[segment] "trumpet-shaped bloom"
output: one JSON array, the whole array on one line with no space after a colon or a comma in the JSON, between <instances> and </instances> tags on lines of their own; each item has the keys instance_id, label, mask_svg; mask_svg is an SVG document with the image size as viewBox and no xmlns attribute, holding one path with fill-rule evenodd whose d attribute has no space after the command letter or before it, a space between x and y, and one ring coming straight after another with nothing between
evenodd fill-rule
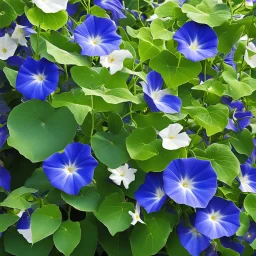
<instances>
[{"instance_id":1,"label":"trumpet-shaped bloom","mask_svg":"<svg viewBox=\"0 0 256 256\"><path fill-rule=\"evenodd\" d=\"M28 212L23 212L23 213L17 224L17 229L18 233L19 233L26 239L28 243L32 243L32 235L30 221L30 214L29 216Z\"/></svg>"},{"instance_id":2,"label":"trumpet-shaped bloom","mask_svg":"<svg viewBox=\"0 0 256 256\"><path fill-rule=\"evenodd\" d=\"M246 163L250 164L254 164L256 161L256 138L254 138L253 141L254 145L254 149L251 155L246 162Z\"/></svg>"},{"instance_id":3,"label":"trumpet-shaped bloom","mask_svg":"<svg viewBox=\"0 0 256 256\"><path fill-rule=\"evenodd\" d=\"M13 56L17 48L17 44L15 40L11 38L8 34L6 34L2 37L0 37L0 60L6 60L10 57Z\"/></svg>"},{"instance_id":4,"label":"trumpet-shaped bloom","mask_svg":"<svg viewBox=\"0 0 256 256\"><path fill-rule=\"evenodd\" d=\"M194 62L200 61L205 59L214 57L217 54L218 38L214 30L207 25L203 24L199 24L193 21L191 21L186 23L174 34L173 39L178 42L178 51L182 53L188 59Z\"/></svg>"},{"instance_id":5,"label":"trumpet-shaped bloom","mask_svg":"<svg viewBox=\"0 0 256 256\"><path fill-rule=\"evenodd\" d=\"M242 192L249 192L256 193L256 168L254 168L251 166L247 164L242 164L244 165L240 165L241 171L240 175L238 177L239 183L240 181L240 185L239 187Z\"/></svg>"},{"instance_id":6,"label":"trumpet-shaped bloom","mask_svg":"<svg viewBox=\"0 0 256 256\"><path fill-rule=\"evenodd\" d=\"M135 173L138 171L135 169L131 168L130 169L128 164L123 165L115 169L112 169L108 168L108 172L109 171L112 173L109 178L116 184L120 186L123 181L123 183L124 187L127 189L129 188L129 184L135 180Z\"/></svg>"},{"instance_id":7,"label":"trumpet-shaped bloom","mask_svg":"<svg viewBox=\"0 0 256 256\"><path fill-rule=\"evenodd\" d=\"M225 236L229 237L235 234L238 229L240 225L240 211L235 205L232 201L229 201L219 197L214 197L209 203L205 209L197 209L196 216L195 226L197 230L209 238L214 239L220 238Z\"/></svg>"},{"instance_id":8,"label":"trumpet-shaped bloom","mask_svg":"<svg viewBox=\"0 0 256 256\"><path fill-rule=\"evenodd\" d=\"M180 112L180 110L182 103L179 97L170 94L169 90L167 89L163 89L162 91L163 83L163 79L160 74L154 71L151 71L147 76L147 83L143 82L141 82L144 94L144 98L150 108L152 112L157 112L161 111L165 113L169 113L171 114Z\"/></svg>"},{"instance_id":9,"label":"trumpet-shaped bloom","mask_svg":"<svg viewBox=\"0 0 256 256\"><path fill-rule=\"evenodd\" d=\"M92 182L94 173L94 170L98 164L98 163L95 159L91 154L91 146L75 142L70 144L65 148L63 153L56 153L48 158L44 161L43 166L44 171L50 182L54 187L59 189L63 191L68 194L77 195L82 188Z\"/></svg>"},{"instance_id":10,"label":"trumpet-shaped bloom","mask_svg":"<svg viewBox=\"0 0 256 256\"><path fill-rule=\"evenodd\" d=\"M44 58L37 61L30 57L24 62L24 63L21 67L18 73L16 83L16 89L24 95L28 100L33 99L46 100L47 96L54 92L57 88L59 79L58 66L50 62Z\"/></svg>"},{"instance_id":11,"label":"trumpet-shaped bloom","mask_svg":"<svg viewBox=\"0 0 256 256\"><path fill-rule=\"evenodd\" d=\"M182 221L179 225L178 224L177 233L178 233L181 245L193 256L199 256L201 252L207 248L210 244L211 240L207 237L197 231L194 226L194 218L192 218L192 226L190 227L186 227Z\"/></svg>"},{"instance_id":12,"label":"trumpet-shaped bloom","mask_svg":"<svg viewBox=\"0 0 256 256\"><path fill-rule=\"evenodd\" d=\"M251 41L248 45L246 50L245 53L244 59L249 66L253 68L256 68L256 47Z\"/></svg>"},{"instance_id":13,"label":"trumpet-shaped bloom","mask_svg":"<svg viewBox=\"0 0 256 256\"><path fill-rule=\"evenodd\" d=\"M40 9L45 13L54 13L58 12L62 10L66 10L67 6L68 0L32 0L33 3Z\"/></svg>"},{"instance_id":14,"label":"trumpet-shaped bloom","mask_svg":"<svg viewBox=\"0 0 256 256\"><path fill-rule=\"evenodd\" d=\"M116 27L115 23L111 20L107 18L102 18L90 15L88 15L85 21L80 25L75 28L74 35L75 41L79 44L82 49L81 54L89 56L103 56L108 55L115 50L120 50L121 38L116 32Z\"/></svg>"},{"instance_id":15,"label":"trumpet-shaped bloom","mask_svg":"<svg viewBox=\"0 0 256 256\"><path fill-rule=\"evenodd\" d=\"M182 125L178 124L171 124L166 128L159 132L159 136L163 139L162 144L163 148L167 149L168 150L175 150L184 147L189 146L189 145L191 141L190 137L188 136L186 132L180 133L183 128Z\"/></svg>"},{"instance_id":16,"label":"trumpet-shaped bloom","mask_svg":"<svg viewBox=\"0 0 256 256\"><path fill-rule=\"evenodd\" d=\"M10 191L11 179L11 177L9 171L4 168L4 167L0 165L0 187L1 187L6 190L9 191Z\"/></svg>"},{"instance_id":17,"label":"trumpet-shaped bloom","mask_svg":"<svg viewBox=\"0 0 256 256\"><path fill-rule=\"evenodd\" d=\"M11 37L12 38L19 44L23 46L27 46L27 42L26 37L29 37L31 34L36 33L34 30L25 26L23 26L16 24L14 31Z\"/></svg>"},{"instance_id":18,"label":"trumpet-shaped bloom","mask_svg":"<svg viewBox=\"0 0 256 256\"><path fill-rule=\"evenodd\" d=\"M177 159L172 161L167 167L164 171L163 177L164 183L164 190L167 195L179 204L184 204L196 208L202 208L206 207L209 202L213 197L216 191L217 187L217 176L214 170L211 165L210 161L199 160L194 158L190 158L186 159Z\"/></svg>"},{"instance_id":19,"label":"trumpet-shaped bloom","mask_svg":"<svg viewBox=\"0 0 256 256\"><path fill-rule=\"evenodd\" d=\"M160 210L167 198L167 196L164 191L163 186L163 177L162 173L157 173L149 172L146 176L144 183L139 188L135 193L135 198L139 204L140 205L149 213L154 212L156 212Z\"/></svg>"},{"instance_id":20,"label":"trumpet-shaped bloom","mask_svg":"<svg viewBox=\"0 0 256 256\"><path fill-rule=\"evenodd\" d=\"M134 225L138 223L136 222L139 222L143 224L144 224L146 223L142 221L140 215L140 206L137 202L136 204L135 211L135 213L134 213L130 211L128 213L131 215L132 219L131 225Z\"/></svg>"},{"instance_id":21,"label":"trumpet-shaped bloom","mask_svg":"<svg viewBox=\"0 0 256 256\"><path fill-rule=\"evenodd\" d=\"M132 54L127 50L116 50L106 56L101 56L100 58L100 62L102 66L110 69L110 74L112 75L119 71L123 68L123 63L126 58L133 58Z\"/></svg>"},{"instance_id":22,"label":"trumpet-shaped bloom","mask_svg":"<svg viewBox=\"0 0 256 256\"><path fill-rule=\"evenodd\" d=\"M117 20L126 18L125 14L124 13L124 6L122 4L122 0L94 0L94 4L97 5L106 10L111 11L113 19L117 24L118 22L119 21Z\"/></svg>"},{"instance_id":23,"label":"trumpet-shaped bloom","mask_svg":"<svg viewBox=\"0 0 256 256\"><path fill-rule=\"evenodd\" d=\"M241 236L237 238L241 241L244 241L250 244L256 239L256 224L255 222L251 222L250 225L250 226L247 232L242 236Z\"/></svg>"},{"instance_id":24,"label":"trumpet-shaped bloom","mask_svg":"<svg viewBox=\"0 0 256 256\"><path fill-rule=\"evenodd\" d=\"M224 57L224 63L225 63L231 66L235 69L236 69L236 62L235 64L234 59L235 49L236 51L235 47L232 47L231 51Z\"/></svg>"}]
</instances>

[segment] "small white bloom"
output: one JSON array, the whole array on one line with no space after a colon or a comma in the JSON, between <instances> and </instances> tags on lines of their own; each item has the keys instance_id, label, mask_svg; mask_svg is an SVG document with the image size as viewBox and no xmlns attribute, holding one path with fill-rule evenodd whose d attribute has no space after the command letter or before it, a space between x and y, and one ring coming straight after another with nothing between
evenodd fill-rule
<instances>
[{"instance_id":1,"label":"small white bloom","mask_svg":"<svg viewBox=\"0 0 256 256\"><path fill-rule=\"evenodd\" d=\"M180 133L183 128L182 125L178 124L170 124L168 127L159 132L159 135L163 140L162 144L163 148L167 149L168 150L175 150L184 147L188 146L190 144L191 140L187 134L185 133L187 132Z\"/></svg>"},{"instance_id":2,"label":"small white bloom","mask_svg":"<svg viewBox=\"0 0 256 256\"><path fill-rule=\"evenodd\" d=\"M6 33L4 37L0 37L0 59L2 60L6 60L10 57L13 56L17 48L17 44L14 39L13 39L7 34Z\"/></svg>"},{"instance_id":3,"label":"small white bloom","mask_svg":"<svg viewBox=\"0 0 256 256\"><path fill-rule=\"evenodd\" d=\"M109 171L112 173L109 178L116 184L120 186L123 181L123 183L124 187L127 189L129 188L129 184L133 181L135 180L135 174L137 171L136 169L130 168L129 168L128 164L126 164L124 165L119 167L115 169L112 169L108 168L108 172Z\"/></svg>"},{"instance_id":4,"label":"small white bloom","mask_svg":"<svg viewBox=\"0 0 256 256\"><path fill-rule=\"evenodd\" d=\"M100 62L103 67L110 68L110 74L112 75L116 73L118 71L122 70L123 66L123 63L126 58L133 58L132 54L127 50L116 50L109 54L110 55L100 57Z\"/></svg>"},{"instance_id":5,"label":"small white bloom","mask_svg":"<svg viewBox=\"0 0 256 256\"><path fill-rule=\"evenodd\" d=\"M32 244L32 233L31 228L27 229L17 229L18 233L20 233L27 241L27 242Z\"/></svg>"},{"instance_id":6,"label":"small white bloom","mask_svg":"<svg viewBox=\"0 0 256 256\"><path fill-rule=\"evenodd\" d=\"M132 217L132 221L131 224L134 225L138 222L143 223L141 224L145 224L146 223L142 221L140 217L140 206L137 202L136 204L135 211L135 213L134 213L130 211L128 212L131 216Z\"/></svg>"},{"instance_id":7,"label":"small white bloom","mask_svg":"<svg viewBox=\"0 0 256 256\"><path fill-rule=\"evenodd\" d=\"M67 6L68 0L32 0L33 3L40 9L45 13L54 13L58 12L62 10L66 10Z\"/></svg>"},{"instance_id":8,"label":"small white bloom","mask_svg":"<svg viewBox=\"0 0 256 256\"><path fill-rule=\"evenodd\" d=\"M245 5L248 6L252 7L254 4L254 0L246 0Z\"/></svg>"},{"instance_id":9,"label":"small white bloom","mask_svg":"<svg viewBox=\"0 0 256 256\"><path fill-rule=\"evenodd\" d=\"M251 42L250 42L247 47L247 50L246 50L244 58L246 62L250 67L255 68L256 66L256 46ZM247 51L249 50L250 52Z\"/></svg>"},{"instance_id":10,"label":"small white bloom","mask_svg":"<svg viewBox=\"0 0 256 256\"><path fill-rule=\"evenodd\" d=\"M23 46L27 46L27 41L25 37L24 28L25 28L27 27L23 26L17 24L15 27L14 31L11 37L12 38L15 40L16 40L17 43Z\"/></svg>"}]
</instances>

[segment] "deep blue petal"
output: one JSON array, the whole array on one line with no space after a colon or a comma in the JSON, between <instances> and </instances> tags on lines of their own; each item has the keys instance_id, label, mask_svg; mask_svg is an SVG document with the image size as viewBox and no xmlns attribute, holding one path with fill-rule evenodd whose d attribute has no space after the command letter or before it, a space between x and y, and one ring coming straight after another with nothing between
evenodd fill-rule
<instances>
[{"instance_id":1,"label":"deep blue petal","mask_svg":"<svg viewBox=\"0 0 256 256\"><path fill-rule=\"evenodd\" d=\"M51 184L55 187L69 194L73 195L77 195L82 188L92 182L94 173L94 170L98 164L91 154L91 146L79 143L70 143L65 149L63 153L56 153L44 161L43 167L44 171L48 178ZM71 172L67 171L67 167L75 165L75 170Z\"/></svg>"},{"instance_id":2,"label":"deep blue petal","mask_svg":"<svg viewBox=\"0 0 256 256\"><path fill-rule=\"evenodd\" d=\"M177 159L172 161L167 167L164 171L163 177L164 181L164 189L167 195L179 204L185 204L191 206L195 208L202 208L206 207L209 201L211 200L215 193L217 188L217 176L214 170L211 165L210 161L206 161L200 160L193 158L187 159ZM186 180L189 180L188 187L183 187L183 182L187 183ZM189 183L192 183L192 187L189 189Z\"/></svg>"},{"instance_id":3,"label":"deep blue petal","mask_svg":"<svg viewBox=\"0 0 256 256\"><path fill-rule=\"evenodd\" d=\"M21 217L17 223L17 229L25 230L30 228L30 213L29 215L27 211L23 213Z\"/></svg>"},{"instance_id":4,"label":"deep blue petal","mask_svg":"<svg viewBox=\"0 0 256 256\"><path fill-rule=\"evenodd\" d=\"M143 207L148 213L155 212L159 211L163 205L167 198L163 190L163 178L162 173L157 173L149 172L146 176L144 183L139 188L135 193L135 198L139 205Z\"/></svg>"},{"instance_id":5,"label":"deep blue petal","mask_svg":"<svg viewBox=\"0 0 256 256\"><path fill-rule=\"evenodd\" d=\"M235 205L232 201L229 201L219 197L214 197L209 203L205 209L197 209L196 216L195 226L198 231L208 237L212 239L220 238L225 236L229 237L235 234L238 229L240 225L240 211ZM221 217L213 221L211 218L211 214L214 212L218 212Z\"/></svg>"},{"instance_id":6,"label":"deep blue petal","mask_svg":"<svg viewBox=\"0 0 256 256\"><path fill-rule=\"evenodd\" d=\"M250 244L256 239L256 223L252 221L251 220L250 226L248 230L244 235L245 236L241 236L237 238L241 241L244 241Z\"/></svg>"},{"instance_id":7,"label":"deep blue petal","mask_svg":"<svg viewBox=\"0 0 256 256\"><path fill-rule=\"evenodd\" d=\"M11 179L11 177L9 171L4 168L4 167L0 165L0 187L4 188L5 190L10 191Z\"/></svg>"},{"instance_id":8,"label":"deep blue petal","mask_svg":"<svg viewBox=\"0 0 256 256\"><path fill-rule=\"evenodd\" d=\"M238 252L241 256L245 248L241 243L233 241L231 238L227 237L224 237L220 239L221 243L224 247L232 249L232 250Z\"/></svg>"},{"instance_id":9,"label":"deep blue petal","mask_svg":"<svg viewBox=\"0 0 256 256\"><path fill-rule=\"evenodd\" d=\"M2 125L4 126L0 127L0 151L4 145L6 141L9 136L9 132L7 126L8 125Z\"/></svg>"},{"instance_id":10,"label":"deep blue petal","mask_svg":"<svg viewBox=\"0 0 256 256\"><path fill-rule=\"evenodd\" d=\"M174 34L173 39L178 42L178 51L184 54L186 58L194 62L200 61L205 59L214 57L217 54L218 38L214 30L207 25L203 24L199 24L193 21L190 21L186 23ZM190 47L193 42L196 42L194 50Z\"/></svg>"}]
</instances>

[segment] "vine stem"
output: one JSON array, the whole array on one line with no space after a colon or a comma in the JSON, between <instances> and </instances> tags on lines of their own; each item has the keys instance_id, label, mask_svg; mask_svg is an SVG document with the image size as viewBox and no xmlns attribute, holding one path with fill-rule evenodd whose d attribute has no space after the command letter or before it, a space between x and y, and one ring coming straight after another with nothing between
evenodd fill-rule
<instances>
[{"instance_id":1,"label":"vine stem","mask_svg":"<svg viewBox=\"0 0 256 256\"><path fill-rule=\"evenodd\" d=\"M92 121L91 134L91 138L92 138L94 130L94 120L95 122L94 118L93 107L94 107L93 96L91 96L91 105L92 109L91 113L92 117Z\"/></svg>"}]
</instances>

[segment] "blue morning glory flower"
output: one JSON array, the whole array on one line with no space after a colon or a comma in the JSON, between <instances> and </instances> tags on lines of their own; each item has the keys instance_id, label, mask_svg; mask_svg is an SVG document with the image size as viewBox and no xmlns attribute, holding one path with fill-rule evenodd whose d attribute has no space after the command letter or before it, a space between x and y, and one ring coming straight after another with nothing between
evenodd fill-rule
<instances>
[{"instance_id":1,"label":"blue morning glory flower","mask_svg":"<svg viewBox=\"0 0 256 256\"><path fill-rule=\"evenodd\" d=\"M229 237L235 234L238 229L240 225L240 211L232 201L229 201L219 197L213 197L213 198L205 209L197 209L196 216L195 227L199 232L212 239L220 238L225 236Z\"/></svg>"},{"instance_id":2,"label":"blue morning glory flower","mask_svg":"<svg viewBox=\"0 0 256 256\"><path fill-rule=\"evenodd\" d=\"M63 153L56 153L51 156L44 161L43 166L44 171L50 182L54 187L59 189L70 195L77 195L82 188L92 182L94 173L94 169L97 167L98 163L95 158L91 154L91 146L87 145L76 142L70 144L65 148Z\"/></svg>"},{"instance_id":3,"label":"blue morning glory flower","mask_svg":"<svg viewBox=\"0 0 256 256\"><path fill-rule=\"evenodd\" d=\"M10 108L9 107L1 95L0 96L0 115L3 115L8 113L9 111L10 113Z\"/></svg>"},{"instance_id":4,"label":"blue morning glory flower","mask_svg":"<svg viewBox=\"0 0 256 256\"><path fill-rule=\"evenodd\" d=\"M117 27L113 21L107 18L103 18L90 15L87 15L86 20L80 25L75 28L74 35L75 41L79 44L82 49L81 54L89 56L101 56L108 55L115 50L120 50L121 38L116 32Z\"/></svg>"},{"instance_id":5,"label":"blue morning glory flower","mask_svg":"<svg viewBox=\"0 0 256 256\"><path fill-rule=\"evenodd\" d=\"M249 229L248 230L243 236L239 236L238 238L240 241L244 241L248 243L249 244L251 244L256 238L256 224L255 222L251 222L250 225Z\"/></svg>"},{"instance_id":6,"label":"blue morning glory flower","mask_svg":"<svg viewBox=\"0 0 256 256\"><path fill-rule=\"evenodd\" d=\"M33 211L29 209L28 212L23 212L22 216L21 217L17 223L17 229L18 233L19 233L26 239L28 243L32 243L32 235L30 222L30 218L31 214Z\"/></svg>"},{"instance_id":7,"label":"blue morning glory flower","mask_svg":"<svg viewBox=\"0 0 256 256\"><path fill-rule=\"evenodd\" d=\"M211 240L207 237L197 231L194 226L194 218L191 218L191 222L192 226L190 227L185 226L183 222L180 223L177 228L177 232L180 240L181 245L193 256L199 256L201 252L207 248L210 244Z\"/></svg>"},{"instance_id":8,"label":"blue morning glory flower","mask_svg":"<svg viewBox=\"0 0 256 256\"><path fill-rule=\"evenodd\" d=\"M9 171L4 168L4 167L0 165L0 187L1 187L7 191L10 191L11 181L11 177Z\"/></svg>"},{"instance_id":9,"label":"blue morning glory flower","mask_svg":"<svg viewBox=\"0 0 256 256\"><path fill-rule=\"evenodd\" d=\"M157 112L161 111L165 113L169 113L171 114L180 112L181 107L182 103L180 98L176 96L171 95L168 89L163 89L162 91L163 83L163 79L160 74L154 71L151 71L147 76L147 83L143 82L141 82L144 94L144 98L150 108L152 112Z\"/></svg>"},{"instance_id":10,"label":"blue morning glory flower","mask_svg":"<svg viewBox=\"0 0 256 256\"><path fill-rule=\"evenodd\" d=\"M178 42L178 51L182 53L188 59L194 62L203 60L214 57L217 54L218 38L214 30L207 25L197 23L193 21L190 21L186 23L174 34L173 39Z\"/></svg>"},{"instance_id":11,"label":"blue morning glory flower","mask_svg":"<svg viewBox=\"0 0 256 256\"><path fill-rule=\"evenodd\" d=\"M224 57L224 63L225 63L231 66L235 69L236 69L236 62L235 64L234 59L235 49L236 51L235 47L232 47L231 51Z\"/></svg>"},{"instance_id":12,"label":"blue morning glory flower","mask_svg":"<svg viewBox=\"0 0 256 256\"><path fill-rule=\"evenodd\" d=\"M124 6L122 4L122 0L94 0L94 4L97 5L106 10L111 11L113 19L116 22L114 23L118 23L118 20L126 18L126 17L123 12L124 12Z\"/></svg>"},{"instance_id":13,"label":"blue morning glory flower","mask_svg":"<svg viewBox=\"0 0 256 256\"><path fill-rule=\"evenodd\" d=\"M172 199L179 204L184 204L196 208L202 208L206 207L208 203L213 197L216 192L217 186L217 176L209 161L200 160L195 158L189 158L187 159L177 159L172 161L167 167L164 171L163 175L164 185L164 190L167 195Z\"/></svg>"},{"instance_id":14,"label":"blue morning glory flower","mask_svg":"<svg viewBox=\"0 0 256 256\"><path fill-rule=\"evenodd\" d=\"M204 250L205 256L218 256L218 253L216 248L211 244L210 245L205 251Z\"/></svg>"},{"instance_id":15,"label":"blue morning glory flower","mask_svg":"<svg viewBox=\"0 0 256 256\"><path fill-rule=\"evenodd\" d=\"M46 100L47 97L57 89L59 78L58 68L55 64L50 62L44 58L37 61L30 57L24 62L24 63L19 70L17 77L16 84L16 89L20 92L29 100L31 99Z\"/></svg>"},{"instance_id":16,"label":"blue morning glory flower","mask_svg":"<svg viewBox=\"0 0 256 256\"><path fill-rule=\"evenodd\" d=\"M230 118L227 126L226 129L231 130L235 131L233 132L238 132L243 130L244 129L250 124L251 118L255 117L254 116L251 111L246 111L244 106L242 102L238 101L234 101L234 103L230 97L222 97L222 102L230 107L230 111L233 111L233 117L232 119Z\"/></svg>"},{"instance_id":17,"label":"blue morning glory flower","mask_svg":"<svg viewBox=\"0 0 256 256\"><path fill-rule=\"evenodd\" d=\"M249 192L256 193L256 168L254 168L251 166L247 164L243 164L241 165L240 166L241 172L238 178L239 182L240 182L240 186L239 187L242 192Z\"/></svg>"},{"instance_id":18,"label":"blue morning glory flower","mask_svg":"<svg viewBox=\"0 0 256 256\"><path fill-rule=\"evenodd\" d=\"M231 240L233 239L229 237L224 237L220 239L222 245L226 248L233 249L231 250L238 252L241 256L245 248L241 243Z\"/></svg>"},{"instance_id":19,"label":"blue morning glory flower","mask_svg":"<svg viewBox=\"0 0 256 256\"><path fill-rule=\"evenodd\" d=\"M156 212L160 210L167 198L167 196L164 191L163 186L163 177L162 173L159 173L149 172L146 176L144 184L141 185L134 195L136 200L139 204L141 206L149 213L154 212Z\"/></svg>"},{"instance_id":20,"label":"blue morning glory flower","mask_svg":"<svg viewBox=\"0 0 256 256\"><path fill-rule=\"evenodd\" d=\"M9 136L9 132L6 124L1 127L0 128L0 151L4 145L6 141Z\"/></svg>"}]
</instances>

